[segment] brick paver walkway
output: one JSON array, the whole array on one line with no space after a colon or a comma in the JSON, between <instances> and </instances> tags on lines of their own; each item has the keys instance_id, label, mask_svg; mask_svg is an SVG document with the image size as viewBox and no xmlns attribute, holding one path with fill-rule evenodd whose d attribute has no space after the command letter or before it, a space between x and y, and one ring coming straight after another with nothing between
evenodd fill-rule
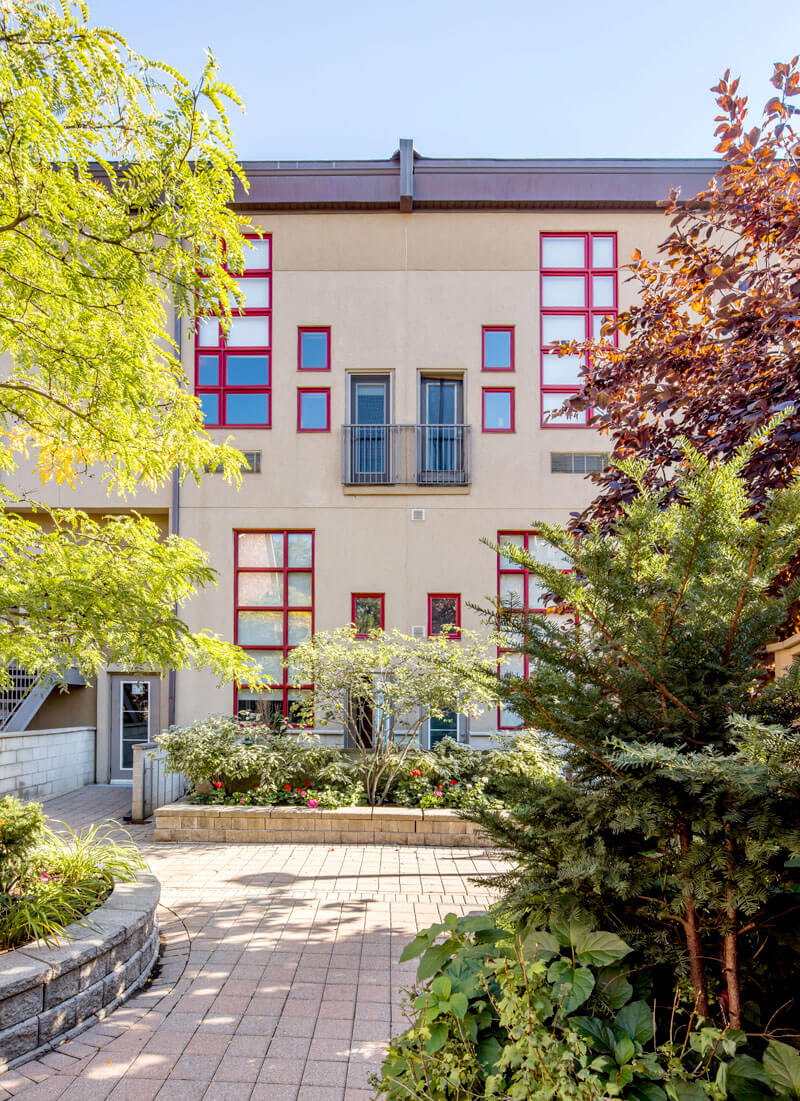
<instances>
[{"instance_id":1,"label":"brick paver walkway","mask_svg":"<svg viewBox=\"0 0 800 1101\"><path fill-rule=\"evenodd\" d=\"M153 844L149 827L132 827L148 863L163 884L160 916L164 949L160 973L148 987L100 1023L36 1061L0 1076L0 1101L11 1096L29 1101L114 1099L132 1101L365 1101L372 1096L366 1079L379 1064L386 1039L403 1027L400 990L413 979L414 965L398 965L399 952L416 930L453 910L461 913L486 907L491 896L469 880L498 866L484 850L376 846ZM125 812L130 794L113 788L94 787L48 802L48 813L75 826Z\"/></svg>"}]
</instances>

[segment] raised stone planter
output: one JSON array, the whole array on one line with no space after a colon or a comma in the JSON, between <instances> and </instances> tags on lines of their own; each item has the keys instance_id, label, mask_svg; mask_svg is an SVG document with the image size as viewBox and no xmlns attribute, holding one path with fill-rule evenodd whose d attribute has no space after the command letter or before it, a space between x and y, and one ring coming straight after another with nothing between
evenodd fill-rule
<instances>
[{"instance_id":1,"label":"raised stone planter","mask_svg":"<svg viewBox=\"0 0 800 1101\"><path fill-rule=\"evenodd\" d=\"M273 807L202 805L181 801L158 808L155 813L156 826L154 837L156 841L262 843L365 843L479 847L489 847L490 843L477 824L462 819L454 810L427 810L386 807L363 807L326 810L287 806Z\"/></svg>"},{"instance_id":2,"label":"raised stone planter","mask_svg":"<svg viewBox=\"0 0 800 1101\"><path fill-rule=\"evenodd\" d=\"M0 1072L39 1054L65 1039L80 1032L122 1002L145 981L157 957L159 946L156 911L161 887L154 875L141 873L134 882L117 884L108 900L80 923L70 924L56 947L48 947L39 941L0 955Z\"/></svg>"}]
</instances>

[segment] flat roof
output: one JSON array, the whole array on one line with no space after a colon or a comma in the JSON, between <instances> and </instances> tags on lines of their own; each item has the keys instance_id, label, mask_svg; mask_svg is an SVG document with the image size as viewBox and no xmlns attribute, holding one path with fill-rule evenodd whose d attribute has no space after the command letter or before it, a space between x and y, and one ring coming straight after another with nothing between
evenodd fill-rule
<instances>
[{"instance_id":1,"label":"flat roof","mask_svg":"<svg viewBox=\"0 0 800 1101\"><path fill-rule=\"evenodd\" d=\"M412 151L411 139L402 139L398 153L386 160L306 161L246 161L241 164L251 186L248 193L238 186L234 205L243 210L427 210L573 208L652 209L676 187L687 199L706 187L721 165L718 159L575 158L569 159L429 158Z\"/></svg>"}]
</instances>

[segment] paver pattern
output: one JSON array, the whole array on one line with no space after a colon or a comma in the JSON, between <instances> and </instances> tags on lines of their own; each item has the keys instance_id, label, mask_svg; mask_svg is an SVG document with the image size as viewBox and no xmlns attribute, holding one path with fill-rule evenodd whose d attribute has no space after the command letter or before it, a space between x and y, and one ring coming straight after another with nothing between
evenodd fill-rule
<instances>
[{"instance_id":1,"label":"paver pattern","mask_svg":"<svg viewBox=\"0 0 800 1101\"><path fill-rule=\"evenodd\" d=\"M415 964L398 964L401 949L419 927L440 919L449 911L464 913L487 907L492 895L469 879L500 868L499 860L486 850L396 847L387 845L154 844L148 825L130 828L162 886L160 917L164 949L160 972L150 985L100 1023L38 1059L0 1076L0 1101L11 1096L29 1101L114 1099L124 1101L369 1101L368 1075L379 1066L386 1040L404 1026L401 990L412 981ZM50 817L67 821L73 828L124 813L129 805L129 791L96 786L48 802Z\"/></svg>"}]
</instances>

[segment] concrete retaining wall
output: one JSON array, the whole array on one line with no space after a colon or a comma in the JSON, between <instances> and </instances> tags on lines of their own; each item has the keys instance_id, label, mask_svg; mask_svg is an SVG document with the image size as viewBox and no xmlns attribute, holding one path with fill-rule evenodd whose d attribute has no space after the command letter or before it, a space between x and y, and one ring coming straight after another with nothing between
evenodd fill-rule
<instances>
[{"instance_id":1,"label":"concrete retaining wall","mask_svg":"<svg viewBox=\"0 0 800 1101\"><path fill-rule=\"evenodd\" d=\"M389 807L363 807L326 810L301 807L261 807L209 806L179 802L159 807L155 813L155 841L263 843L366 843L488 847L490 843L476 824L462 819L454 810L424 810Z\"/></svg>"},{"instance_id":2,"label":"concrete retaining wall","mask_svg":"<svg viewBox=\"0 0 800 1101\"><path fill-rule=\"evenodd\" d=\"M156 910L161 886L153 875L141 873L135 882L118 884L107 901L80 923L71 924L54 948L39 941L0 955L0 1072L27 1060L88 1027L130 995L145 981L158 955L159 946Z\"/></svg>"},{"instance_id":3,"label":"concrete retaining wall","mask_svg":"<svg viewBox=\"0 0 800 1101\"><path fill-rule=\"evenodd\" d=\"M95 727L72 727L41 730L12 731L0 733L0 797L10 794L29 800L40 800L91 784L95 781Z\"/></svg>"}]
</instances>

